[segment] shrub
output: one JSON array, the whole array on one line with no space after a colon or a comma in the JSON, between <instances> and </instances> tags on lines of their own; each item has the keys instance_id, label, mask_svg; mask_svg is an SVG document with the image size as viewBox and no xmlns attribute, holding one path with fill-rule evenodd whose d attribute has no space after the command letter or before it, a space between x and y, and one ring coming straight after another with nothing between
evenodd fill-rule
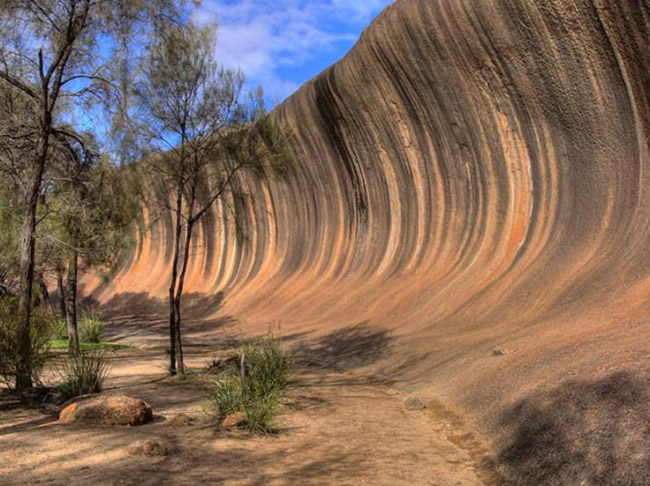
<instances>
[{"instance_id":1,"label":"shrub","mask_svg":"<svg viewBox=\"0 0 650 486\"><path fill-rule=\"evenodd\" d=\"M11 390L13 387L19 361L18 342L19 321L18 316L18 298L10 295L0 299L0 377ZM30 364L33 374L32 379L37 382L39 373L43 367L49 354L49 346L51 319L51 312L44 308L33 308L30 330L30 343L31 347Z\"/></svg>"},{"instance_id":2,"label":"shrub","mask_svg":"<svg viewBox=\"0 0 650 486\"><path fill-rule=\"evenodd\" d=\"M246 386L250 394L261 396L271 395L283 389L287 385L290 362L289 354L282 344L279 339L272 336L265 340L244 346L240 354L244 353L246 365Z\"/></svg>"},{"instance_id":3,"label":"shrub","mask_svg":"<svg viewBox=\"0 0 650 486\"><path fill-rule=\"evenodd\" d=\"M100 315L93 311L83 313L79 322L79 337L81 342L92 343L100 343L104 328L104 323Z\"/></svg>"},{"instance_id":4,"label":"shrub","mask_svg":"<svg viewBox=\"0 0 650 486\"><path fill-rule=\"evenodd\" d=\"M68 339L67 324L66 319L56 318L52 321L50 334L52 339L57 340L64 340Z\"/></svg>"},{"instance_id":5,"label":"shrub","mask_svg":"<svg viewBox=\"0 0 650 486\"><path fill-rule=\"evenodd\" d=\"M244 413L246 418L246 427L250 430L257 433L266 434L272 433L276 430L275 425L275 420L280 399L280 395L273 394L248 402L244 409Z\"/></svg>"},{"instance_id":6,"label":"shrub","mask_svg":"<svg viewBox=\"0 0 650 486\"><path fill-rule=\"evenodd\" d=\"M241 348L237 356L233 356L221 362L221 372L211 395L211 403L214 417L220 420L237 411L243 412L246 418L246 427L253 432L262 433L272 433L275 428L275 419L283 392L287 385L290 365L290 356L279 340L271 336L267 339L256 343L250 343ZM240 360L242 353L245 358L245 379L243 383L241 377Z\"/></svg>"},{"instance_id":7,"label":"shrub","mask_svg":"<svg viewBox=\"0 0 650 486\"><path fill-rule=\"evenodd\" d=\"M102 391L104 382L108 373L108 366L106 365L103 353L99 351L89 351L66 359L58 370L61 380L57 386L56 391L62 401L69 400L78 396L94 393L98 393Z\"/></svg>"},{"instance_id":8,"label":"shrub","mask_svg":"<svg viewBox=\"0 0 650 486\"><path fill-rule=\"evenodd\" d=\"M240 379L235 375L230 375L223 378L217 382L211 394L211 401L215 418L221 420L234 413L243 410L244 402L244 398Z\"/></svg>"}]
</instances>

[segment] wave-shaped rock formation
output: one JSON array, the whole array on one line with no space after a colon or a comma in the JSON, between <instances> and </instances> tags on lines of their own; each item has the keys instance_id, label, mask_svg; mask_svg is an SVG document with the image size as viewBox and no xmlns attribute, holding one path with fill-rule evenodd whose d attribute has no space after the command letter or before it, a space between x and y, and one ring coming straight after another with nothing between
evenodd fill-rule
<instances>
[{"instance_id":1,"label":"wave-shaped rock formation","mask_svg":"<svg viewBox=\"0 0 650 486\"><path fill-rule=\"evenodd\" d=\"M216 212L204 223L189 278L189 291L226 295L220 314L244 317L251 326L280 321L285 335L300 335L315 348L339 353L338 362L367 368L475 418L478 429L491 434L503 427L503 410L532 392L574 380L606 380L618 371L647 377L650 352L650 0L398 0L377 17L348 56L305 85L274 112L291 130L298 161L287 181L265 185L246 182L257 204L238 208L243 237ZM104 300L125 290L165 296L171 233L163 227L143 239L136 255L102 296Z\"/></svg>"}]
</instances>

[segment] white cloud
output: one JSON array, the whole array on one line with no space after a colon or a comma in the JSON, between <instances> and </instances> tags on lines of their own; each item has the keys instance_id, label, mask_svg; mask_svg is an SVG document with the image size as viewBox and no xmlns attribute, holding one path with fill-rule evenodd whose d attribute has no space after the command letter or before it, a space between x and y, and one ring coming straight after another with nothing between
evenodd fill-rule
<instances>
[{"instance_id":1,"label":"white cloud","mask_svg":"<svg viewBox=\"0 0 650 486\"><path fill-rule=\"evenodd\" d=\"M296 90L306 72L305 65L318 59L321 53L342 56L356 40L360 32L379 11L393 0L204 0L201 10L195 14L198 21L205 22L216 17L218 21L218 57L223 64L230 67L241 67L247 78L247 88L252 89L259 85L263 86L270 99L283 99ZM296 75L286 75L289 68L295 70Z\"/></svg>"}]
</instances>

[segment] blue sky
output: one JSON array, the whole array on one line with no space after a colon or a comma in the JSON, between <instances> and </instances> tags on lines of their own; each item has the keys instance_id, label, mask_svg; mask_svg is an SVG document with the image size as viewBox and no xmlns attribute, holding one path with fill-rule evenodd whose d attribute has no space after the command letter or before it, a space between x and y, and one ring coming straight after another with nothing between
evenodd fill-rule
<instances>
[{"instance_id":1,"label":"blue sky","mask_svg":"<svg viewBox=\"0 0 650 486\"><path fill-rule=\"evenodd\" d=\"M246 89L253 89L259 85L263 86L267 99L281 101L291 94L302 84L344 56L356 41L362 31L392 0L204 0L197 14L198 21L208 21L216 18L219 24L217 54L220 62L229 67L241 67L247 79Z\"/></svg>"}]
</instances>

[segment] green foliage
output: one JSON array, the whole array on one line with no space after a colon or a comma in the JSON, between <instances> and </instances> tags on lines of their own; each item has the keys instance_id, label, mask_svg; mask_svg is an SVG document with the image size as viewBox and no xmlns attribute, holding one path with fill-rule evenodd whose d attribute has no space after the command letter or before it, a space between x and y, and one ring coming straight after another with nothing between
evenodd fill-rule
<instances>
[{"instance_id":1,"label":"green foliage","mask_svg":"<svg viewBox=\"0 0 650 486\"><path fill-rule=\"evenodd\" d=\"M246 417L246 427L253 432L263 434L268 434L276 432L276 418L278 411L280 396L279 394L270 394L248 402L243 410Z\"/></svg>"},{"instance_id":2,"label":"green foliage","mask_svg":"<svg viewBox=\"0 0 650 486\"><path fill-rule=\"evenodd\" d=\"M272 336L264 340L256 343L251 343L243 347L241 351L245 355L247 380L246 381L247 393L251 395L263 397L272 395L279 392L287 386L290 363L290 357L286 349L278 338Z\"/></svg>"},{"instance_id":3,"label":"green foliage","mask_svg":"<svg viewBox=\"0 0 650 486\"><path fill-rule=\"evenodd\" d=\"M110 269L115 266L123 255L123 249L133 246L135 224L140 214L141 196L133 171L126 167L115 167L105 158L99 158L88 160L82 170L74 165L59 165L57 172L57 180L51 184L52 193L41 204L39 212L43 220L39 228L42 242L41 251L45 253L41 258L49 261L46 269L51 270L78 255L81 267L97 266Z\"/></svg>"},{"instance_id":4,"label":"green foliage","mask_svg":"<svg viewBox=\"0 0 650 486\"><path fill-rule=\"evenodd\" d=\"M223 362L222 370L210 397L212 412L216 419L221 420L236 412L243 412L246 418L246 427L253 432L266 434L275 432L275 422L281 398L287 385L290 365L290 355L278 339L271 337L262 341L245 345L236 356L231 357ZM243 384L241 379L240 358L242 353L245 357L246 378Z\"/></svg>"},{"instance_id":5,"label":"green foliage","mask_svg":"<svg viewBox=\"0 0 650 486\"><path fill-rule=\"evenodd\" d=\"M127 345L115 344L101 341L105 326L105 324L100 314L93 310L82 311L78 320L80 345L81 351L96 350L106 350L113 351L131 348ZM67 349L69 345L67 333L67 321L53 317L50 329L50 347L54 349Z\"/></svg>"},{"instance_id":6,"label":"green foliage","mask_svg":"<svg viewBox=\"0 0 650 486\"><path fill-rule=\"evenodd\" d=\"M83 352L77 356L68 357L63 363L58 370L61 381L56 387L56 391L62 401L69 400L78 396L94 393L98 393L102 391L104 382L108 374L108 367L105 361L104 354L100 351L95 350L93 351Z\"/></svg>"},{"instance_id":7,"label":"green foliage","mask_svg":"<svg viewBox=\"0 0 650 486\"><path fill-rule=\"evenodd\" d=\"M18 299L14 296L6 296L0 300L0 377L11 390L13 386L13 380L16 375L19 361L18 346L19 327L18 312ZM52 316L49 310L42 308L34 308L30 333L31 350L30 355L30 362L33 375L33 380L38 381L38 374L43 367L49 354L50 329Z\"/></svg>"},{"instance_id":8,"label":"green foliage","mask_svg":"<svg viewBox=\"0 0 650 486\"><path fill-rule=\"evenodd\" d=\"M280 126L274 117L262 111L263 115L255 117L252 136L259 139L260 148L256 150L267 159L265 171L270 173L274 178L281 180L286 180L295 164L295 156L291 148L289 133ZM258 101L263 107L263 98Z\"/></svg>"},{"instance_id":9,"label":"green foliage","mask_svg":"<svg viewBox=\"0 0 650 486\"><path fill-rule=\"evenodd\" d=\"M79 337L81 342L90 343L100 343L102 335L104 331L104 323L100 315L93 311L88 311L83 313L79 321Z\"/></svg>"},{"instance_id":10,"label":"green foliage","mask_svg":"<svg viewBox=\"0 0 650 486\"><path fill-rule=\"evenodd\" d=\"M37 248L46 255L37 255L37 262L48 262L51 268L71 260L76 275L78 256L93 263L99 254L102 260L117 254L111 240L114 228L106 215L107 206L95 184L104 180L94 168L104 142L108 141L105 131L113 116L123 122L130 118L127 88L139 56L140 46L146 45L162 24L183 24L190 15L184 0L147 0L102 1L56 0L41 1L1 0L0 6L0 185L11 179L14 191L0 187L5 195L17 193L22 204L20 261L29 262L20 273L21 301L29 305L34 273L33 259ZM22 309L25 319L18 327L22 354L16 382L20 388L30 387L29 355L26 344L30 337L29 313ZM114 135L125 140L129 137L115 122ZM45 217L55 218L54 226L43 232ZM71 289L76 287L76 276L68 282ZM37 215L39 245L35 245ZM110 198L115 207L124 202ZM50 203L58 209L51 213L48 207ZM107 158L113 152L107 148L104 152ZM47 255L50 250L56 255Z\"/></svg>"},{"instance_id":11,"label":"green foliage","mask_svg":"<svg viewBox=\"0 0 650 486\"><path fill-rule=\"evenodd\" d=\"M0 180L0 229L0 248L2 248L2 252L0 252L0 296L11 289L18 267L18 251L20 227L20 206L15 197L11 195L14 189L13 185L8 183L7 178L4 181ZM1 170L0 172L0 179L4 178Z\"/></svg>"},{"instance_id":12,"label":"green foliage","mask_svg":"<svg viewBox=\"0 0 650 486\"><path fill-rule=\"evenodd\" d=\"M243 410L245 401L240 379L234 373L223 377L217 383L211 394L211 400L213 408L213 414L217 419L221 420L234 413Z\"/></svg>"},{"instance_id":13,"label":"green foliage","mask_svg":"<svg viewBox=\"0 0 650 486\"><path fill-rule=\"evenodd\" d=\"M55 318L51 325L50 332L50 336L52 340L67 340L68 336L67 327L67 323L65 319L59 318Z\"/></svg>"}]
</instances>

